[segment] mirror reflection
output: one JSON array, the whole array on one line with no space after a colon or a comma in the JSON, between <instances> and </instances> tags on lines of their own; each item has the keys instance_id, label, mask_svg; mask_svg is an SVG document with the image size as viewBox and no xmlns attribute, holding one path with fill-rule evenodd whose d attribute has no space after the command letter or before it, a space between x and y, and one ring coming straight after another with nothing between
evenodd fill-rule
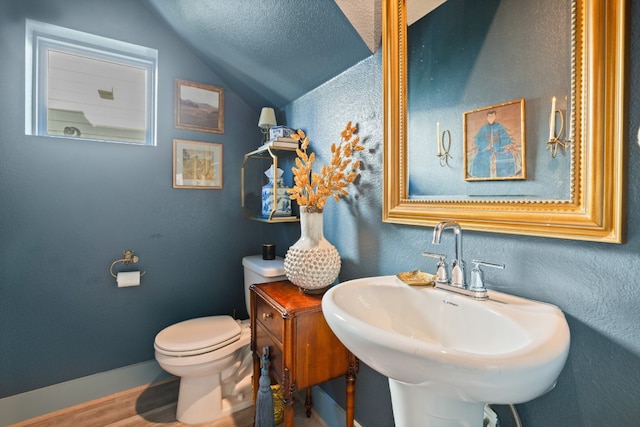
<instances>
[{"instance_id":1,"label":"mirror reflection","mask_svg":"<svg viewBox=\"0 0 640 427\"><path fill-rule=\"evenodd\" d=\"M411 6L420 0L408 0L407 61L407 125L408 197L414 199L470 200L479 199L570 200L573 170L570 123L572 91L572 18L570 1L544 0L490 0L483 2L471 0L448 0L411 24ZM550 144L549 140L558 137L558 143Z\"/></svg>"},{"instance_id":2,"label":"mirror reflection","mask_svg":"<svg viewBox=\"0 0 640 427\"><path fill-rule=\"evenodd\" d=\"M385 155L384 159L383 222L432 226L445 219L453 220L470 230L621 243L623 238L624 144L626 99L628 0L522 0L488 0L479 5L469 0L448 0L407 28L408 10L414 0L383 0L383 66Z\"/></svg>"}]
</instances>

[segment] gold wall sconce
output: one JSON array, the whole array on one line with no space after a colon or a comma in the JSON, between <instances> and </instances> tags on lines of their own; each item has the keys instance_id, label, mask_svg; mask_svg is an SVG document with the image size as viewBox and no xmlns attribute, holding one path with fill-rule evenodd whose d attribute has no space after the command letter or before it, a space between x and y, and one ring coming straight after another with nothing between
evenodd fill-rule
<instances>
[{"instance_id":1,"label":"gold wall sconce","mask_svg":"<svg viewBox=\"0 0 640 427\"><path fill-rule=\"evenodd\" d=\"M549 140L547 143L547 147L550 151L552 159L557 156L558 146L561 146L564 150L572 143L571 119L570 112L567 112L568 115L567 120L567 128L570 130L566 138L561 138L565 129L565 120L563 111L556 108L556 99L555 95L552 99L552 106L549 121ZM560 129L556 134L556 118L559 114L560 120Z\"/></svg>"},{"instance_id":2,"label":"gold wall sconce","mask_svg":"<svg viewBox=\"0 0 640 427\"><path fill-rule=\"evenodd\" d=\"M451 134L449 130L446 130L441 133L440 130L440 124L441 123L437 122L438 148L438 152L437 156L441 167L449 166L449 159L454 158L450 155L451 143Z\"/></svg>"}]
</instances>

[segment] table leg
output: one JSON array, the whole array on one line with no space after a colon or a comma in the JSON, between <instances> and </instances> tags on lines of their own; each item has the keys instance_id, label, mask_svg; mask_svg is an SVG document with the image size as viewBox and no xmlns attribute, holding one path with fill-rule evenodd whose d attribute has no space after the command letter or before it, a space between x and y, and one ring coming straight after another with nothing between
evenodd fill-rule
<instances>
[{"instance_id":1,"label":"table leg","mask_svg":"<svg viewBox=\"0 0 640 427\"><path fill-rule=\"evenodd\" d=\"M253 365L252 388L252 394L254 406L256 403L257 397L257 393L259 386L259 378L261 374L260 369L260 360L254 351L253 356Z\"/></svg>"},{"instance_id":2,"label":"table leg","mask_svg":"<svg viewBox=\"0 0 640 427\"><path fill-rule=\"evenodd\" d=\"M293 396L292 398L284 401L284 426L287 427L294 427L294 401Z\"/></svg>"},{"instance_id":3,"label":"table leg","mask_svg":"<svg viewBox=\"0 0 640 427\"><path fill-rule=\"evenodd\" d=\"M306 415L308 419L311 415L311 410L313 405L312 402L312 396L311 387L307 387L309 388L306 388L306 394L305 401Z\"/></svg>"},{"instance_id":4,"label":"table leg","mask_svg":"<svg viewBox=\"0 0 640 427\"><path fill-rule=\"evenodd\" d=\"M354 425L355 394L355 384L356 378L357 364L355 364L355 367L349 369L348 373L346 375L346 427L353 427Z\"/></svg>"}]
</instances>

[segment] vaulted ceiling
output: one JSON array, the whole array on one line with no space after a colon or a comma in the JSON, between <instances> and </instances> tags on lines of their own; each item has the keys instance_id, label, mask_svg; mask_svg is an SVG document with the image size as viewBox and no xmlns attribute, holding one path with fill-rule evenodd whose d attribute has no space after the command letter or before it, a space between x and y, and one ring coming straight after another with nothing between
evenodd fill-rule
<instances>
[{"instance_id":1,"label":"vaulted ceiling","mask_svg":"<svg viewBox=\"0 0 640 427\"><path fill-rule=\"evenodd\" d=\"M228 86L256 110L263 106L280 108L341 73L372 54L380 45L380 0L164 0L142 0L171 27Z\"/></svg>"},{"instance_id":2,"label":"vaulted ceiling","mask_svg":"<svg viewBox=\"0 0 640 427\"><path fill-rule=\"evenodd\" d=\"M382 21L382 0L142 0L152 10L223 79L225 83L255 109L265 106L282 107L334 77L376 52L381 43ZM440 5L446 0L407 0L407 21L412 23Z\"/></svg>"}]
</instances>

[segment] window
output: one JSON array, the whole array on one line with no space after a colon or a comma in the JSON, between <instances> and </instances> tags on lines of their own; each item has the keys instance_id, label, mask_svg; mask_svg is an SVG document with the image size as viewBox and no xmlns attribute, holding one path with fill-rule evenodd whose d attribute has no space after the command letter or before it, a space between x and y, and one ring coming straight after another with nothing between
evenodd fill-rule
<instances>
[{"instance_id":1,"label":"window","mask_svg":"<svg viewBox=\"0 0 640 427\"><path fill-rule=\"evenodd\" d=\"M27 135L50 136L154 146L156 142L156 98L157 50L27 19L26 32L25 131Z\"/></svg>"}]
</instances>

